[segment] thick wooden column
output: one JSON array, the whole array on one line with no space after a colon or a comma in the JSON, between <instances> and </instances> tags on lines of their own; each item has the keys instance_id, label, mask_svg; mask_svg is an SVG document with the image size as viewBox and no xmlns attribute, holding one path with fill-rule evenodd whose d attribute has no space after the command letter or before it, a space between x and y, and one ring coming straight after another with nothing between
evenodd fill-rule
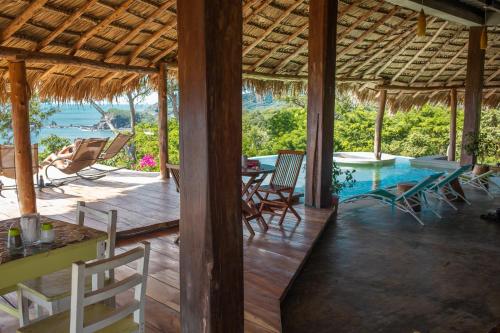
<instances>
[{"instance_id":1,"label":"thick wooden column","mask_svg":"<svg viewBox=\"0 0 500 333\"><path fill-rule=\"evenodd\" d=\"M451 89L450 94L450 133L448 153L448 161L455 161L456 155L456 128L457 106L457 89Z\"/></svg>"},{"instance_id":2,"label":"thick wooden column","mask_svg":"<svg viewBox=\"0 0 500 333\"><path fill-rule=\"evenodd\" d=\"M318 208L331 207L331 195L330 191L332 175L335 93L336 38L338 0L311 0L309 4L309 36L308 47L309 51L308 78L307 140L306 196L305 201L306 205Z\"/></svg>"},{"instance_id":3,"label":"thick wooden column","mask_svg":"<svg viewBox=\"0 0 500 333\"><path fill-rule=\"evenodd\" d=\"M178 53L180 104L181 197L180 250L180 295L181 324L183 332L243 332L243 241L241 217L242 76L242 0L178 0L177 12L179 49Z\"/></svg>"},{"instance_id":4,"label":"thick wooden column","mask_svg":"<svg viewBox=\"0 0 500 333\"><path fill-rule=\"evenodd\" d=\"M464 121L462 137L462 146L460 163L462 165L471 163L475 163L476 157L468 154L464 148L464 143L468 142L467 138L469 134L476 136L479 134L481 106L482 102L483 79L485 55L485 50L481 50L480 45L480 38L483 27L470 27L469 31L468 52L464 104Z\"/></svg>"},{"instance_id":5,"label":"thick wooden column","mask_svg":"<svg viewBox=\"0 0 500 333\"><path fill-rule=\"evenodd\" d=\"M166 179L171 177L166 166L168 162L168 110L167 87L167 81L168 71L166 63L160 63L158 78L158 117L159 139L159 150L160 172L160 179Z\"/></svg>"},{"instance_id":6,"label":"thick wooden column","mask_svg":"<svg viewBox=\"0 0 500 333\"><path fill-rule=\"evenodd\" d=\"M374 153L376 160L380 160L382 155L381 148L383 122L385 112L387 95L387 90L384 89L379 91L379 107L377 113L375 124L374 145Z\"/></svg>"},{"instance_id":7,"label":"thick wooden column","mask_svg":"<svg viewBox=\"0 0 500 333\"><path fill-rule=\"evenodd\" d=\"M33 177L33 172L32 153L30 135L29 112L29 88L27 83L25 61L9 62L9 74L11 89L12 119L12 126L14 139L15 153L15 166L16 180L19 202L20 214L26 214L34 213L37 211L36 204L36 198Z\"/></svg>"}]
</instances>

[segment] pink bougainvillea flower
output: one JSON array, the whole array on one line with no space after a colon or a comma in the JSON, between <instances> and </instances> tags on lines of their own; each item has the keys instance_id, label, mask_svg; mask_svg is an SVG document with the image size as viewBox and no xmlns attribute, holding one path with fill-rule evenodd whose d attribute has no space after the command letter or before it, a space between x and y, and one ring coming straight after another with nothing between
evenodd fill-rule
<instances>
[{"instance_id":1,"label":"pink bougainvillea flower","mask_svg":"<svg viewBox=\"0 0 500 333\"><path fill-rule=\"evenodd\" d=\"M156 163L153 156L149 154L147 154L143 156L139 163L140 167L143 168L152 167L156 167Z\"/></svg>"}]
</instances>

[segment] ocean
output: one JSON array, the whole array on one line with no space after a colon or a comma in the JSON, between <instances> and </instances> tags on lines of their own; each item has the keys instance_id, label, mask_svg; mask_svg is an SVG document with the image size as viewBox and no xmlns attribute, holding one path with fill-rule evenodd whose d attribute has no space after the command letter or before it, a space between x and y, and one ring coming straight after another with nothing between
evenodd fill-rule
<instances>
[{"instance_id":1,"label":"ocean","mask_svg":"<svg viewBox=\"0 0 500 333\"><path fill-rule=\"evenodd\" d=\"M47 104L45 103L40 106L44 109L55 107L61 110L56 113L44 122L44 125L41 129L38 134L32 133L31 138L32 143L39 143L41 139L45 138L53 134L70 139L72 141L78 138L114 137L113 131L107 130L92 130L80 128L78 126L91 126L96 124L100 121L101 117L100 113L93 107L89 104ZM101 106L106 110L110 108L124 109L129 110L128 104L102 104ZM142 104L136 106L139 113L150 105ZM57 128L50 125L57 124ZM44 148L39 146L40 151Z\"/></svg>"}]
</instances>

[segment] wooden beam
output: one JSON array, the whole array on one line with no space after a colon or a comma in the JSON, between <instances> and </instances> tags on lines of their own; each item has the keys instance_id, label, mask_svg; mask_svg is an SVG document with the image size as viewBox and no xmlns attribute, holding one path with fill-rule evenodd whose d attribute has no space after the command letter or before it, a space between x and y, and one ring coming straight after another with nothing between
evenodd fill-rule
<instances>
[{"instance_id":1,"label":"wooden beam","mask_svg":"<svg viewBox=\"0 0 500 333\"><path fill-rule=\"evenodd\" d=\"M462 148L460 161L461 165L476 163L476 155L467 153L464 147L471 140L470 136L477 137L479 133L483 85L484 79L483 79L485 56L485 50L480 49L480 38L482 31L482 27L471 27L469 30L469 42L467 62L467 68L465 85L464 110L464 120L462 138Z\"/></svg>"},{"instance_id":2,"label":"wooden beam","mask_svg":"<svg viewBox=\"0 0 500 333\"><path fill-rule=\"evenodd\" d=\"M355 47L361 42L364 41L367 36L376 30L379 26L383 24L395 14L399 9L396 5L394 8L381 18L370 26L370 28L363 32L355 41L351 42L338 53L337 56L339 58L351 50Z\"/></svg>"},{"instance_id":3,"label":"wooden beam","mask_svg":"<svg viewBox=\"0 0 500 333\"><path fill-rule=\"evenodd\" d=\"M436 32L432 34L431 38L427 41L423 47L419 47L421 48L414 54L410 60L406 62L402 68L392 77L392 81L396 81L399 76L416 60L420 57L422 53L424 53L429 46L431 46L434 41L438 38L440 34L443 30L448 24L448 22L444 22Z\"/></svg>"},{"instance_id":4,"label":"wooden beam","mask_svg":"<svg viewBox=\"0 0 500 333\"><path fill-rule=\"evenodd\" d=\"M166 56L175 50L178 46L178 42L174 42L171 46L167 48L163 51L156 55L151 62L151 64L155 64L161 60Z\"/></svg>"},{"instance_id":5,"label":"wooden beam","mask_svg":"<svg viewBox=\"0 0 500 333\"><path fill-rule=\"evenodd\" d=\"M268 35L272 33L276 27L280 25L283 20L287 17L298 7L303 4L303 0L298 0L285 11L284 13L274 20L274 23L266 29L262 35L258 37L249 45L244 48L242 55L245 56L256 46L265 39Z\"/></svg>"},{"instance_id":6,"label":"wooden beam","mask_svg":"<svg viewBox=\"0 0 500 333\"><path fill-rule=\"evenodd\" d=\"M396 47L389 51L388 55L379 63L384 64L379 67L376 72L375 76L379 76L388 66L392 64L394 59L400 56L412 43L417 37L416 33L407 35L403 40L402 43L398 43L399 47ZM432 18L428 23L428 25L436 21L436 18ZM417 29L413 28L410 32L413 32Z\"/></svg>"},{"instance_id":7,"label":"wooden beam","mask_svg":"<svg viewBox=\"0 0 500 333\"><path fill-rule=\"evenodd\" d=\"M387 96L387 90L379 90L379 107L377 113L375 124L374 147L374 153L376 160L380 160L382 155L381 148L383 122L385 112Z\"/></svg>"},{"instance_id":8,"label":"wooden beam","mask_svg":"<svg viewBox=\"0 0 500 333\"><path fill-rule=\"evenodd\" d=\"M15 169L17 189L20 213L21 215L26 214L36 213L36 198L34 186L33 176L32 150L30 136L29 107L29 101L30 97L28 93L29 89L27 82L26 69L25 61L17 61L15 62L9 62L9 74L11 90L12 122L12 127L14 139L15 153Z\"/></svg>"},{"instance_id":9,"label":"wooden beam","mask_svg":"<svg viewBox=\"0 0 500 333\"><path fill-rule=\"evenodd\" d=\"M272 0L264 0L266 1L262 1L260 5L251 13L246 17L245 17L243 21L243 25L245 25L250 22L253 17L254 17L262 11L270 4L274 1Z\"/></svg>"},{"instance_id":10,"label":"wooden beam","mask_svg":"<svg viewBox=\"0 0 500 333\"><path fill-rule=\"evenodd\" d=\"M130 64L148 47L153 43L157 41L160 37L170 30L174 28L177 24L177 20L176 19L172 19L163 27L157 31L150 37L146 39L143 43L136 47L134 51L131 54L128 61L128 64Z\"/></svg>"},{"instance_id":11,"label":"wooden beam","mask_svg":"<svg viewBox=\"0 0 500 333\"><path fill-rule=\"evenodd\" d=\"M70 26L88 10L91 6L95 4L99 0L90 0L86 2L79 8L74 12L60 25L47 36L38 43L35 48L36 51L39 51L49 44Z\"/></svg>"},{"instance_id":12,"label":"wooden beam","mask_svg":"<svg viewBox=\"0 0 500 333\"><path fill-rule=\"evenodd\" d=\"M336 39L340 41L348 35L354 30L358 27L358 25L365 22L367 18L380 8L382 5L382 3L377 3L373 8L367 9L365 13L356 19L356 21L340 32L339 36Z\"/></svg>"},{"instance_id":13,"label":"wooden beam","mask_svg":"<svg viewBox=\"0 0 500 333\"><path fill-rule=\"evenodd\" d=\"M308 27L308 23L307 23L297 29L293 34L288 37L281 43L279 43L271 50L264 56L251 66L250 70L254 70L259 66L262 64L272 56L280 49L284 47L290 42L296 38L305 31Z\"/></svg>"},{"instance_id":14,"label":"wooden beam","mask_svg":"<svg viewBox=\"0 0 500 333\"><path fill-rule=\"evenodd\" d=\"M145 20L134 28L131 32L126 34L124 38L117 43L114 47L107 51L104 57L106 60L112 56L118 51L123 48L126 44L134 38L146 27L150 24L157 18L176 3L176 0L169 0L164 3L151 15Z\"/></svg>"},{"instance_id":15,"label":"wooden beam","mask_svg":"<svg viewBox=\"0 0 500 333\"><path fill-rule=\"evenodd\" d=\"M397 37L389 41L375 53L362 63L358 65L350 71L350 74L355 74L359 70L366 65L370 64L374 59L376 59L388 50L390 50L388 54L395 53L395 46L407 43L411 41L415 36L410 34L415 31L415 28L410 28L410 29L402 33ZM386 61L381 63L387 63Z\"/></svg>"},{"instance_id":16,"label":"wooden beam","mask_svg":"<svg viewBox=\"0 0 500 333\"><path fill-rule=\"evenodd\" d=\"M160 179L166 179L170 178L170 174L165 164L169 162L168 141L168 108L167 91L168 69L166 63L160 63L159 69L158 80L158 117L159 139L159 150L160 172Z\"/></svg>"},{"instance_id":17,"label":"wooden beam","mask_svg":"<svg viewBox=\"0 0 500 333\"><path fill-rule=\"evenodd\" d=\"M183 0L178 2L179 81L180 103L181 210L180 238L180 298L181 328L183 332L203 332L210 333L243 332L243 239L241 217L241 169L242 119L242 2L238 0Z\"/></svg>"},{"instance_id":18,"label":"wooden beam","mask_svg":"<svg viewBox=\"0 0 500 333\"><path fill-rule=\"evenodd\" d=\"M448 86L444 85L436 86L413 86L393 85L379 85L374 88L380 90L404 91L413 91L417 92L430 91L441 91L453 89L457 89L464 88L464 86L462 85L452 85Z\"/></svg>"},{"instance_id":19,"label":"wooden beam","mask_svg":"<svg viewBox=\"0 0 500 333\"><path fill-rule=\"evenodd\" d=\"M450 92L450 134L449 132L450 137L449 142L450 140L448 151L447 153L448 161L455 161L456 149L456 128L457 106L458 103L457 98L457 89L451 89Z\"/></svg>"},{"instance_id":20,"label":"wooden beam","mask_svg":"<svg viewBox=\"0 0 500 333\"><path fill-rule=\"evenodd\" d=\"M331 193L333 144L335 91L336 40L338 0L309 0L309 49L307 129L306 196L305 201L306 205L321 208L331 207L332 200Z\"/></svg>"},{"instance_id":21,"label":"wooden beam","mask_svg":"<svg viewBox=\"0 0 500 333\"><path fill-rule=\"evenodd\" d=\"M409 15L405 18L399 23L398 22L397 28L392 31L388 34L383 34L376 40L366 49L358 55L354 56L349 59L339 67L336 70L341 71L358 59L360 57L369 53L373 49L378 46L380 46L383 41L399 30L404 28L404 26L410 19L416 15L415 13ZM366 62L372 60L371 56L364 62L361 67L366 64ZM349 73L355 72L354 70L350 70ZM380 50L384 50L383 46Z\"/></svg>"},{"instance_id":22,"label":"wooden beam","mask_svg":"<svg viewBox=\"0 0 500 333\"><path fill-rule=\"evenodd\" d=\"M10 22L8 24L0 33L0 42L4 42L8 39L16 32L30 19L31 19L35 12L45 5L48 0L35 0L29 4L25 9Z\"/></svg>"},{"instance_id":23,"label":"wooden beam","mask_svg":"<svg viewBox=\"0 0 500 333\"><path fill-rule=\"evenodd\" d=\"M408 8L418 12L423 8L426 14L444 19L444 20L453 22L467 26L476 26L484 24L484 15L480 9L455 0L389 0L387 1L399 6Z\"/></svg>"},{"instance_id":24,"label":"wooden beam","mask_svg":"<svg viewBox=\"0 0 500 333\"><path fill-rule=\"evenodd\" d=\"M157 74L157 69L153 67L146 67L126 65L105 62L101 61L91 60L86 58L75 56L61 54L38 52L28 51L24 49L5 47L0 46L0 57L2 57L12 61L17 61L22 60L31 63L39 63L57 65L67 65L84 68L111 71L136 73L145 75L150 74Z\"/></svg>"},{"instance_id":25,"label":"wooden beam","mask_svg":"<svg viewBox=\"0 0 500 333\"><path fill-rule=\"evenodd\" d=\"M107 16L98 24L94 27L83 34L73 47L73 53L80 49L88 40L108 26L112 22L118 19L135 0L125 0L113 13Z\"/></svg>"},{"instance_id":26,"label":"wooden beam","mask_svg":"<svg viewBox=\"0 0 500 333\"><path fill-rule=\"evenodd\" d=\"M276 73L278 72L287 65L290 61L296 57L301 53L306 50L308 46L308 42L306 41L293 52L284 59L273 69L272 73ZM342 11L338 13L338 16L341 17L357 4L356 2L352 2L352 3L345 7ZM301 75L300 74L304 69L304 67L307 68L308 64L307 62L302 68L297 71L297 75ZM309 27L309 22L307 24Z\"/></svg>"}]
</instances>

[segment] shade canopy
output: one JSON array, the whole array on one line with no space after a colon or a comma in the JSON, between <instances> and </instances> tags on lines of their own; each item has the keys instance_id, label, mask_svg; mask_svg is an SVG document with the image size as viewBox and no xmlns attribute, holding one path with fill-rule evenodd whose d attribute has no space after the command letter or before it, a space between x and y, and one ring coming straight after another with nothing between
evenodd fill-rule
<instances>
[{"instance_id":1,"label":"shade canopy","mask_svg":"<svg viewBox=\"0 0 500 333\"><path fill-rule=\"evenodd\" d=\"M155 85L160 62L167 62L175 71L177 60L177 21L175 0L18 0L0 2L0 25L2 45L0 49L0 99L7 101L8 83L7 60L26 60L28 68L28 80L32 86L37 88L41 97L59 100L80 100L112 98L138 85L141 78L146 77ZM362 100L373 100L381 88L387 88L387 103L393 109L404 109L430 101L448 103L450 86L458 89L459 99L464 88L467 58L468 25L427 14L427 28L425 37L416 36L418 14L416 10L394 5L394 1L339 1L337 44L337 86L339 91L352 93ZM260 93L269 91L279 95L305 91L308 71L308 0L248 0L243 2L243 60L244 84L253 87ZM483 105L497 107L500 103L500 26L489 26L488 31L488 45L485 64Z\"/></svg>"}]
</instances>

